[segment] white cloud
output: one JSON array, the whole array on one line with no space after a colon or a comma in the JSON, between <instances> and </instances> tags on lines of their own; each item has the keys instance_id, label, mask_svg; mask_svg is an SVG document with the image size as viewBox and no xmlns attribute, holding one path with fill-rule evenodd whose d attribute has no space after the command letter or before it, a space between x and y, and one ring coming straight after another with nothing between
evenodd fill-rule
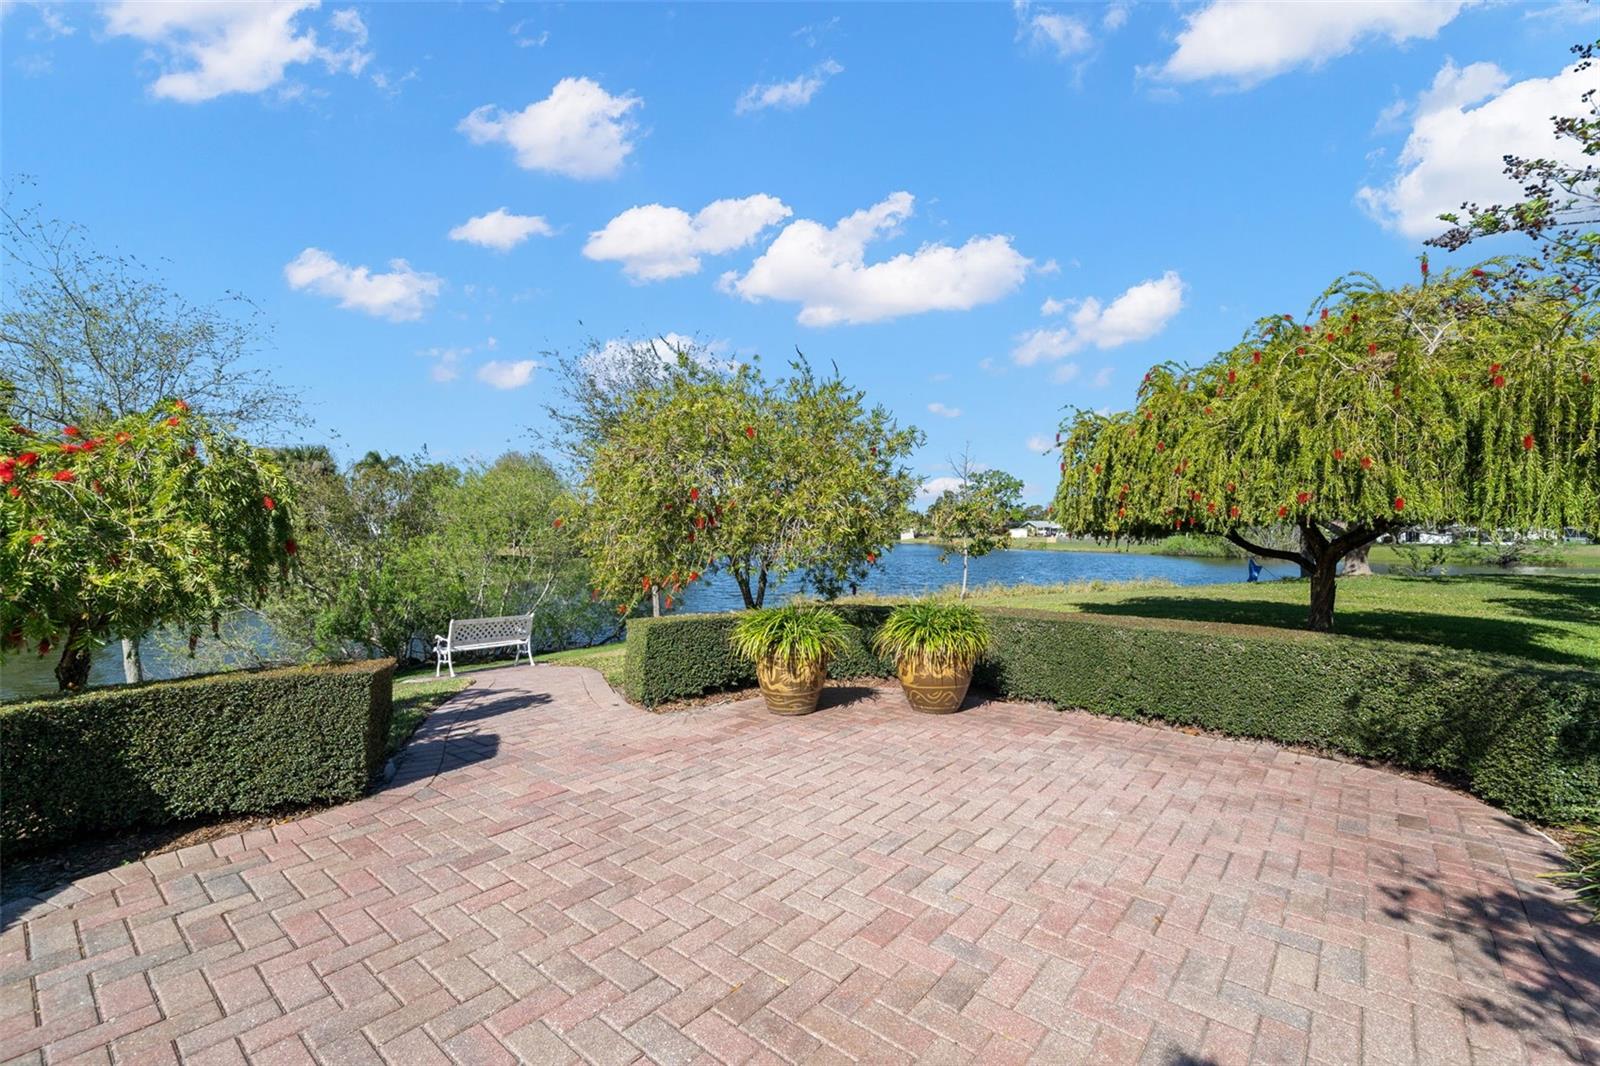
<instances>
[{"instance_id":1,"label":"white cloud","mask_svg":"<svg viewBox=\"0 0 1600 1066\"><path fill-rule=\"evenodd\" d=\"M793 110L806 106L829 78L843 72L843 67L831 58L814 67L811 72L787 81L752 85L740 96L735 107L736 115L772 108Z\"/></svg>"},{"instance_id":2,"label":"white cloud","mask_svg":"<svg viewBox=\"0 0 1600 1066\"><path fill-rule=\"evenodd\" d=\"M810 326L873 322L935 310L964 310L1002 298L1021 284L1032 261L1018 253L1006 236L974 237L958 248L942 244L928 244L878 263L865 264L866 244L894 232L913 212L914 196L898 191L872 207L847 216L831 228L806 218L788 224L742 277L732 271L721 277L720 288L748 300L775 299L801 303L798 322Z\"/></svg>"},{"instance_id":3,"label":"white cloud","mask_svg":"<svg viewBox=\"0 0 1600 1066\"><path fill-rule=\"evenodd\" d=\"M938 476L924 479L918 495L919 501L925 505L936 499L945 492L959 490L963 484L962 479L954 476Z\"/></svg>"},{"instance_id":4,"label":"white cloud","mask_svg":"<svg viewBox=\"0 0 1600 1066\"><path fill-rule=\"evenodd\" d=\"M1153 337L1160 332L1182 307L1185 285L1176 271L1168 271L1159 278L1147 280L1131 287L1107 305L1092 297L1084 300L1071 315L1068 326L1057 329L1037 329L1019 335L1012 358L1021 365L1031 365L1044 360L1056 360L1089 347L1108 349ZM1068 364L1074 368L1069 373L1063 369L1057 372L1057 381L1070 380L1077 372L1076 364Z\"/></svg>"},{"instance_id":5,"label":"white cloud","mask_svg":"<svg viewBox=\"0 0 1600 1066\"><path fill-rule=\"evenodd\" d=\"M1026 443L1028 450L1032 452L1043 453L1053 450L1056 445L1054 437L1037 434L1029 437Z\"/></svg>"},{"instance_id":6,"label":"white cloud","mask_svg":"<svg viewBox=\"0 0 1600 1066\"><path fill-rule=\"evenodd\" d=\"M1367 40L1381 37L1397 44L1418 38L1431 39L1462 10L1468 0L1306 0L1296 3L1260 3L1249 0L1217 0L1188 17L1186 26L1177 39L1177 48L1156 73L1167 80L1185 82L1225 79L1245 88L1303 65L1314 68L1347 54Z\"/></svg>"},{"instance_id":7,"label":"white cloud","mask_svg":"<svg viewBox=\"0 0 1600 1066\"><path fill-rule=\"evenodd\" d=\"M1093 38L1086 26L1076 18L1047 10L1035 10L1030 0L1014 0L1013 9L1018 25L1017 34L1019 39L1026 40L1032 45L1053 51L1057 58L1064 59L1086 52L1093 45Z\"/></svg>"},{"instance_id":8,"label":"white cloud","mask_svg":"<svg viewBox=\"0 0 1600 1066\"><path fill-rule=\"evenodd\" d=\"M1067 362L1059 365L1052 372L1052 381L1058 384L1066 384L1077 379L1081 372L1081 366L1075 362Z\"/></svg>"},{"instance_id":9,"label":"white cloud","mask_svg":"<svg viewBox=\"0 0 1600 1066\"><path fill-rule=\"evenodd\" d=\"M507 112L488 104L475 109L457 126L474 144L505 143L514 150L518 165L525 169L545 171L579 179L614 177L634 146L631 139L636 127L627 115L644 101L631 93L615 97L589 78L563 78L546 98L518 111Z\"/></svg>"},{"instance_id":10,"label":"white cloud","mask_svg":"<svg viewBox=\"0 0 1600 1066\"><path fill-rule=\"evenodd\" d=\"M455 379L459 373L459 363L464 357L472 352L472 347L431 347L418 353L431 361L430 376L435 382L444 383Z\"/></svg>"},{"instance_id":11,"label":"white cloud","mask_svg":"<svg viewBox=\"0 0 1600 1066\"><path fill-rule=\"evenodd\" d=\"M724 253L748 245L766 228L792 215L792 210L775 197L759 194L747 197L714 201L693 216L678 208L655 204L632 207L610 220L603 229L592 233L582 252L590 260L622 262L623 272L636 281L654 281L696 273L701 267L700 255Z\"/></svg>"},{"instance_id":12,"label":"white cloud","mask_svg":"<svg viewBox=\"0 0 1600 1066\"><path fill-rule=\"evenodd\" d=\"M505 252L532 236L550 236L555 232L543 217L510 213L506 208L502 207L483 215L476 216L450 230L449 236L452 240L463 241Z\"/></svg>"},{"instance_id":13,"label":"white cloud","mask_svg":"<svg viewBox=\"0 0 1600 1066\"><path fill-rule=\"evenodd\" d=\"M481 365L475 373L478 379L499 390L508 390L518 388L528 384L539 365L537 361L530 359L510 362L492 360Z\"/></svg>"},{"instance_id":14,"label":"white cloud","mask_svg":"<svg viewBox=\"0 0 1600 1066\"><path fill-rule=\"evenodd\" d=\"M1573 66L1550 78L1533 78L1512 84L1505 73L1493 63L1476 63L1460 69L1448 61L1418 100L1409 135L1398 158L1394 175L1383 185L1362 187L1356 200L1380 223L1411 238L1433 237L1446 227L1437 217L1441 212L1458 211L1463 202L1504 203L1522 199L1519 185L1502 174L1504 154L1549 158L1581 166L1594 164L1569 140L1557 140L1552 129L1551 116L1587 114L1582 94L1600 87L1600 67L1582 71Z\"/></svg>"},{"instance_id":15,"label":"white cloud","mask_svg":"<svg viewBox=\"0 0 1600 1066\"><path fill-rule=\"evenodd\" d=\"M314 30L299 26L300 15L319 6L317 0L279 0L251 3L146 3L139 0L121 0L104 8L107 30L111 35L130 36L156 46L165 53L165 71L148 87L154 96L186 102L200 102L231 93L255 93L282 84L288 67L319 60L330 72L358 74L373 57L367 49L367 29L354 9L335 10L327 26L343 38L336 47L320 45Z\"/></svg>"},{"instance_id":16,"label":"white cloud","mask_svg":"<svg viewBox=\"0 0 1600 1066\"><path fill-rule=\"evenodd\" d=\"M529 19L525 19L517 22L510 27L510 33L518 48L542 47L549 41L550 31L546 29L534 34L528 27Z\"/></svg>"},{"instance_id":17,"label":"white cloud","mask_svg":"<svg viewBox=\"0 0 1600 1066\"><path fill-rule=\"evenodd\" d=\"M952 407L948 406L941 402L932 402L927 405L927 410L931 413L946 418L955 418L960 416L962 412L960 408Z\"/></svg>"},{"instance_id":18,"label":"white cloud","mask_svg":"<svg viewBox=\"0 0 1600 1066\"><path fill-rule=\"evenodd\" d=\"M1040 310L1040 314L1044 316L1053 316L1061 313L1067 308L1068 304L1064 301L1053 298L1047 298L1041 305Z\"/></svg>"},{"instance_id":19,"label":"white cloud","mask_svg":"<svg viewBox=\"0 0 1600 1066\"><path fill-rule=\"evenodd\" d=\"M403 258L389 261L390 272L373 274L366 266L353 267L339 262L322 249L308 247L283 268L285 279L291 288L337 299L341 307L396 321L418 320L442 290L444 280L435 275L416 271Z\"/></svg>"},{"instance_id":20,"label":"white cloud","mask_svg":"<svg viewBox=\"0 0 1600 1066\"><path fill-rule=\"evenodd\" d=\"M1111 382L1114 372L1114 368L1110 366L1103 366L1095 375L1091 382L1092 387L1099 388L1107 387Z\"/></svg>"}]
</instances>

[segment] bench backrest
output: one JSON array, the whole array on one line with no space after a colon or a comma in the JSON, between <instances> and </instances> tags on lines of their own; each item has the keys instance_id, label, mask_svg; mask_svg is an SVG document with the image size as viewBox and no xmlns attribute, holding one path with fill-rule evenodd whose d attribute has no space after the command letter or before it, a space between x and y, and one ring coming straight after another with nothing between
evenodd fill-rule
<instances>
[{"instance_id":1,"label":"bench backrest","mask_svg":"<svg viewBox=\"0 0 1600 1066\"><path fill-rule=\"evenodd\" d=\"M524 642L530 638L532 617L527 615L472 619L452 619L449 626L448 639L452 647L460 647L472 645L503 643L507 644Z\"/></svg>"}]
</instances>

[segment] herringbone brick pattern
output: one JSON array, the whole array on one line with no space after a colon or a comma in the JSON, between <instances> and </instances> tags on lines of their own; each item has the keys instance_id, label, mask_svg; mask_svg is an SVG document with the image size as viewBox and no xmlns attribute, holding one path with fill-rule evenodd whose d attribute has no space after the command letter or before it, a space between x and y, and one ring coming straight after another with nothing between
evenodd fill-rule
<instances>
[{"instance_id":1,"label":"herringbone brick pattern","mask_svg":"<svg viewBox=\"0 0 1600 1066\"><path fill-rule=\"evenodd\" d=\"M744 1063L749 1062L1496 1063L1600 1061L1600 950L1594 930L1537 876L1555 862L1545 840L1473 799L1396 775L1271 748L1018 705L985 703L953 716L919 716L894 691L834 690L835 705L804 719L767 716L755 701L657 717L626 707L590 671L529 666L491 673L426 723L392 784L371 798L287 825L214 842L97 875L15 908L0 939L0 1061L109 1063Z\"/></svg>"}]
</instances>

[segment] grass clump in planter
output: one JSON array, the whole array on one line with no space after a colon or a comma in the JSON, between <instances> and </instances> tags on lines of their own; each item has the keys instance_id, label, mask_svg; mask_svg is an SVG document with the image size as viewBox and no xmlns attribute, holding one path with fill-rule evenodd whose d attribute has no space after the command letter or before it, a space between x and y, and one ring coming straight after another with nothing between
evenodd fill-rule
<instances>
[{"instance_id":1,"label":"grass clump in planter","mask_svg":"<svg viewBox=\"0 0 1600 1066\"><path fill-rule=\"evenodd\" d=\"M770 711L780 714L805 714L815 710L826 677L828 662L845 648L854 629L835 611L824 607L792 604L781 607L755 610L740 616L728 638L736 653L756 664L757 678Z\"/></svg>"},{"instance_id":2,"label":"grass clump in planter","mask_svg":"<svg viewBox=\"0 0 1600 1066\"><path fill-rule=\"evenodd\" d=\"M873 644L879 654L894 660L907 699L916 709L932 713L950 713L959 709L970 685L974 665L990 644L989 626L982 614L965 604L927 600L897 607L875 634Z\"/></svg>"}]
</instances>

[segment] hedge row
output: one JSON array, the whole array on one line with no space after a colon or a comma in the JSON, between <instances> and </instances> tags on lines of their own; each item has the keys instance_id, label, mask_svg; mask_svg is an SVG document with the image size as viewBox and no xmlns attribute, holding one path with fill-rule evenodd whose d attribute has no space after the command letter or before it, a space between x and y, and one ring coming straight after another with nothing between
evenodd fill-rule
<instances>
[{"instance_id":1,"label":"hedge row","mask_svg":"<svg viewBox=\"0 0 1600 1066\"><path fill-rule=\"evenodd\" d=\"M351 799L361 794L382 762L391 712L392 659L348 664L223 673L185 679L106 688L0 706L0 844L36 846L80 834L201 816L258 813L285 806Z\"/></svg>"},{"instance_id":2,"label":"hedge row","mask_svg":"<svg viewBox=\"0 0 1600 1066\"><path fill-rule=\"evenodd\" d=\"M990 609L993 647L977 668L976 683L998 695L1131 719L1152 719L1376 759L1445 775L1515 815L1548 822L1600 820L1600 678L1592 671L1543 667L1517 660L1416 645L1270 628L1167 620ZM735 615L690 615L629 623L624 684L631 698L648 705L754 684L753 671L730 652L726 638ZM832 676L892 676L890 667L864 644L890 607L845 607L861 637L831 670Z\"/></svg>"}]
</instances>

